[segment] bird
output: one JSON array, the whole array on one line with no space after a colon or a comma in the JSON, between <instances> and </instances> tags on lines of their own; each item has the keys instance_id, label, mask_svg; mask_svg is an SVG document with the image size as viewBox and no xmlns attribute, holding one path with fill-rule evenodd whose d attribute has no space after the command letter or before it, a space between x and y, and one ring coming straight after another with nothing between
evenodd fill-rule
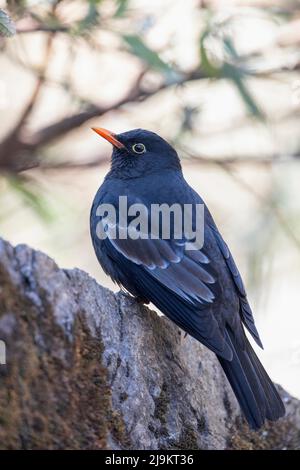
<instances>
[{"instance_id":1,"label":"bird","mask_svg":"<svg viewBox=\"0 0 300 470\"><path fill-rule=\"evenodd\" d=\"M267 420L276 421L285 414L285 408L279 394L256 354L246 334L245 328L259 346L263 348L241 276L232 255L203 199L185 180L178 153L167 141L154 132L142 129L135 129L117 134L100 127L93 127L95 132L112 144L111 166L93 201L90 214L90 232L95 253L103 270L122 289L142 303L152 303L181 329L215 353L237 399L243 414L251 429L258 430ZM128 207L138 203L150 211L151 207L163 204L170 206L177 203L181 208L188 204L194 210L197 205L203 205L203 245L190 249L191 240L183 236L177 239L171 230L169 238L159 232L155 238L151 236L151 228L140 229L140 236L130 237L128 233L132 219L125 221L99 215L99 207L115 207L117 216L120 211L120 196L127 197ZM99 226L102 231L106 236L99 236ZM127 238L119 234L125 229ZM110 236L114 228L116 236Z\"/></svg>"}]
</instances>

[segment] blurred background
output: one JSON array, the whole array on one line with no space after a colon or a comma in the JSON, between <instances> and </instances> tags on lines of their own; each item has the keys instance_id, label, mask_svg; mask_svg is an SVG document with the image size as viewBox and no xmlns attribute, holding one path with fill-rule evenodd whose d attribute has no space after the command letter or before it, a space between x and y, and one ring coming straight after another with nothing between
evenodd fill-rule
<instances>
[{"instance_id":1,"label":"blurred background","mask_svg":"<svg viewBox=\"0 0 300 470\"><path fill-rule=\"evenodd\" d=\"M300 398L300 204L299 197L300 175L300 1L259 0L245 1L153 0L56 0L48 1L28 0L0 2L0 109L1 115L0 144L0 235L14 244L26 243L54 258L61 267L84 269L104 285L116 289L102 271L94 255L89 234L89 211L93 198L109 167L111 147L90 130L90 126L102 126L117 132L139 127L155 131L170 141L181 155L184 172L189 183L203 196L232 251L245 281L266 351L258 352L273 379Z\"/></svg>"}]
</instances>

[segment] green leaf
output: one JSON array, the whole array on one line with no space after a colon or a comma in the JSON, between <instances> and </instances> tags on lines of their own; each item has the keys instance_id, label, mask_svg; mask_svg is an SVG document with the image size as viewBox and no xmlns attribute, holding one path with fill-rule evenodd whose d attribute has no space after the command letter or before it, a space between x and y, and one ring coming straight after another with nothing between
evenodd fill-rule
<instances>
[{"instance_id":1,"label":"green leaf","mask_svg":"<svg viewBox=\"0 0 300 470\"><path fill-rule=\"evenodd\" d=\"M88 7L86 15L76 23L75 27L73 28L72 32L75 36L78 35L83 35L87 33L99 24L100 16L99 12L98 7L102 0L88 0Z\"/></svg>"},{"instance_id":2,"label":"green leaf","mask_svg":"<svg viewBox=\"0 0 300 470\"><path fill-rule=\"evenodd\" d=\"M264 120L264 114L256 103L248 88L244 78L245 72L238 66L233 63L239 61L239 57L232 41L230 37L225 37L223 41L224 45L224 49L228 52L233 62L231 63L225 62L222 67L222 76L229 79L234 83L250 114L259 119Z\"/></svg>"},{"instance_id":3,"label":"green leaf","mask_svg":"<svg viewBox=\"0 0 300 470\"><path fill-rule=\"evenodd\" d=\"M264 120L264 114L256 103L248 88L244 79L243 80L243 75L242 71L237 68L229 63L225 63L222 68L222 76L229 79L233 82L236 87L248 110L254 117Z\"/></svg>"},{"instance_id":4,"label":"green leaf","mask_svg":"<svg viewBox=\"0 0 300 470\"><path fill-rule=\"evenodd\" d=\"M141 59L152 68L160 71L168 73L172 72L172 68L168 64L164 62L156 52L152 50L143 42L141 38L135 35L123 35L123 38L129 47L132 53Z\"/></svg>"},{"instance_id":5,"label":"green leaf","mask_svg":"<svg viewBox=\"0 0 300 470\"><path fill-rule=\"evenodd\" d=\"M202 69L209 77L214 78L218 78L220 75L221 71L220 67L213 65L209 59L206 51L205 42L206 39L209 34L209 30L205 30L200 39L200 49L201 67Z\"/></svg>"},{"instance_id":6,"label":"green leaf","mask_svg":"<svg viewBox=\"0 0 300 470\"><path fill-rule=\"evenodd\" d=\"M229 55L233 62L225 62L219 67L213 64L209 59L205 45L205 41L210 33L210 29L206 29L200 39L200 45L201 67L202 69L209 77L217 79L225 78L233 82L239 93L249 113L259 119L264 120L264 114L260 109L248 88L244 78L245 73L239 66L234 64L240 59L236 51L233 43L230 38L226 37L223 41L224 49Z\"/></svg>"},{"instance_id":7,"label":"green leaf","mask_svg":"<svg viewBox=\"0 0 300 470\"><path fill-rule=\"evenodd\" d=\"M9 37L13 36L16 32L16 29L14 24L10 17L8 16L6 12L1 9L0 10L0 36Z\"/></svg>"},{"instance_id":8,"label":"green leaf","mask_svg":"<svg viewBox=\"0 0 300 470\"><path fill-rule=\"evenodd\" d=\"M34 181L19 175L20 176L10 176L6 178L13 190L19 193L25 203L33 209L43 220L47 222L51 222L53 218L53 215L48 206L47 202L41 193L40 189Z\"/></svg>"},{"instance_id":9,"label":"green leaf","mask_svg":"<svg viewBox=\"0 0 300 470\"><path fill-rule=\"evenodd\" d=\"M224 45L224 48L235 61L239 61L239 57L235 48L233 42L230 37L226 36L223 41Z\"/></svg>"},{"instance_id":10,"label":"green leaf","mask_svg":"<svg viewBox=\"0 0 300 470\"><path fill-rule=\"evenodd\" d=\"M117 5L117 8L114 15L117 18L122 17L125 13L128 7L129 1L130 0L118 0L116 1Z\"/></svg>"}]
</instances>

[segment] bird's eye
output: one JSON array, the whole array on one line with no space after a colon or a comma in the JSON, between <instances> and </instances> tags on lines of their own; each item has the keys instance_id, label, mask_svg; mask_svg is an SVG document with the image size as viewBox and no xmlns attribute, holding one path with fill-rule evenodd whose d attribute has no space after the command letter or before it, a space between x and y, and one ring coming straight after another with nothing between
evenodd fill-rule
<instances>
[{"instance_id":1,"label":"bird's eye","mask_svg":"<svg viewBox=\"0 0 300 470\"><path fill-rule=\"evenodd\" d=\"M144 144L140 143L137 143L133 145L132 148L133 151L138 154L142 154L142 153L146 152L146 148Z\"/></svg>"}]
</instances>

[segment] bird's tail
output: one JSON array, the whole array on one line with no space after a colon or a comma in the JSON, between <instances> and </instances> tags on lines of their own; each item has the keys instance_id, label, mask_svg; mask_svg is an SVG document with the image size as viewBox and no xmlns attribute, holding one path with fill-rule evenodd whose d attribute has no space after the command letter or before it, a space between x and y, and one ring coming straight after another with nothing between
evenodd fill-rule
<instances>
[{"instance_id":1,"label":"bird's tail","mask_svg":"<svg viewBox=\"0 0 300 470\"><path fill-rule=\"evenodd\" d=\"M275 421L285 414L285 409L282 401L274 385L264 369L247 338L245 337L245 348L242 349L240 345L236 342L232 333L227 329L228 340L233 351L233 359L229 361L222 358L218 357L220 363L229 381L237 399L251 429L259 429L264 423L265 419Z\"/></svg>"}]
</instances>

